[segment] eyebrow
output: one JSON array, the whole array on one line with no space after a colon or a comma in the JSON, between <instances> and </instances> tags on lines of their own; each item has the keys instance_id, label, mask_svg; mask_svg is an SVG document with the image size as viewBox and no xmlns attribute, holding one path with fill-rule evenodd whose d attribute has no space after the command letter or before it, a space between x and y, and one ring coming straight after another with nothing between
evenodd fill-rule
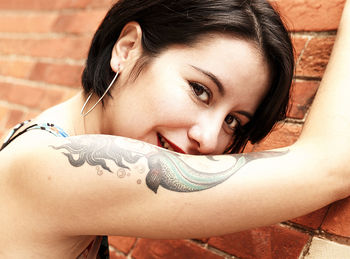
<instances>
[{"instance_id":1,"label":"eyebrow","mask_svg":"<svg viewBox=\"0 0 350 259\"><path fill-rule=\"evenodd\" d=\"M220 81L214 74L208 71L206 71L202 69L192 65L190 66L192 67L206 76L216 85L218 89L220 94L223 95L225 94L225 90L222 83Z\"/></svg>"},{"instance_id":2,"label":"eyebrow","mask_svg":"<svg viewBox=\"0 0 350 259\"><path fill-rule=\"evenodd\" d=\"M250 120L252 119L253 116L254 115L246 111L235 111L238 113L246 117Z\"/></svg>"},{"instance_id":3,"label":"eyebrow","mask_svg":"<svg viewBox=\"0 0 350 259\"><path fill-rule=\"evenodd\" d=\"M214 74L208 71L206 71L198 67L191 65L191 67L192 67L206 76L216 85L221 95L223 95L225 94L225 90L222 83L220 81ZM239 110L241 111L235 111L238 113L246 117L250 120L253 118L253 114L249 113L250 112Z\"/></svg>"}]
</instances>

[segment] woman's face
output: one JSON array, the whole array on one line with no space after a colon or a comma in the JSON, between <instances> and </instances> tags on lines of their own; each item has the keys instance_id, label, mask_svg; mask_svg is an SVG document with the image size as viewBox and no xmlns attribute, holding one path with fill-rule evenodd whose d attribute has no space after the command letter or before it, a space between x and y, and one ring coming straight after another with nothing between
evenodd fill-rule
<instances>
[{"instance_id":1,"label":"woman's face","mask_svg":"<svg viewBox=\"0 0 350 259\"><path fill-rule=\"evenodd\" d=\"M259 52L253 44L246 41L227 36L213 35L212 37L208 37L191 47L171 47L153 60L140 74L136 80L124 80L127 75L122 70L118 83L125 81L124 85L115 85L112 94L113 98L109 98L106 113L108 124L105 128L105 133L133 138L180 152L191 154L222 154L231 142L237 126L248 123L268 89L269 81L269 71L266 63Z\"/></svg>"}]
</instances>

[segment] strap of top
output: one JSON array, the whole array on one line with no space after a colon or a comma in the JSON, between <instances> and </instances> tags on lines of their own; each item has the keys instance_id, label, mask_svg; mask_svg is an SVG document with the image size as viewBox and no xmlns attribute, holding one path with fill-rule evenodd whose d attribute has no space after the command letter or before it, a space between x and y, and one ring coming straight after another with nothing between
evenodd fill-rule
<instances>
[{"instance_id":1,"label":"strap of top","mask_svg":"<svg viewBox=\"0 0 350 259\"><path fill-rule=\"evenodd\" d=\"M37 129L46 131L58 137L68 137L69 135L61 128L51 123L38 123L30 125L27 127L24 126L31 122L31 120L28 120L18 124L13 128L5 139L3 144L0 149L0 151L2 150L10 143L16 138L21 135L28 131ZM24 129L23 130L16 134L19 130L24 127Z\"/></svg>"}]
</instances>

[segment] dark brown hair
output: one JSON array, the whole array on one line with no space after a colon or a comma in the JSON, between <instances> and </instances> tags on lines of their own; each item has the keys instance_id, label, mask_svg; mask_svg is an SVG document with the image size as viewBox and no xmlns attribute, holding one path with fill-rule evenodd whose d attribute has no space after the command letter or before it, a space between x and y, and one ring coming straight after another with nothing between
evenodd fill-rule
<instances>
[{"instance_id":1,"label":"dark brown hair","mask_svg":"<svg viewBox=\"0 0 350 259\"><path fill-rule=\"evenodd\" d=\"M142 29L142 43L144 56L153 57L159 55L164 49L176 44L190 45L195 43L200 37L208 33L225 33L251 41L257 45L270 67L271 74L269 91L258 107L251 121L241 128L237 129L233 144L229 147L228 152L241 152L249 139L253 143L258 142L270 132L276 122L285 118L289 97L289 92L294 71L293 47L289 36L278 13L274 10L266 0L120 0L110 9L93 37L86 64L82 77L82 83L86 93L93 92L101 96L112 79L114 74L109 64L113 47L117 40L124 25L132 20L139 23Z\"/></svg>"}]
</instances>

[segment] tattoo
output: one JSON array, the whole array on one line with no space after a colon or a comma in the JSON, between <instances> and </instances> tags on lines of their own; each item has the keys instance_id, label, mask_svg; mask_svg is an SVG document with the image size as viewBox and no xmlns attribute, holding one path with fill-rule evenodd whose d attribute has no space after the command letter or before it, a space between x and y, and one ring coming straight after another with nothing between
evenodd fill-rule
<instances>
[{"instance_id":1,"label":"tattoo","mask_svg":"<svg viewBox=\"0 0 350 259\"><path fill-rule=\"evenodd\" d=\"M242 155L239 159L233 159L235 160L229 168L221 172L211 173L197 170L192 167L180 157L174 153L161 152L153 155L148 158L149 172L146 177L146 183L149 188L156 193L160 185L161 186L166 189L179 192L190 192L203 190L211 188L226 180L245 164L245 159ZM213 157L208 157L207 155L208 160L213 160Z\"/></svg>"},{"instance_id":2,"label":"tattoo","mask_svg":"<svg viewBox=\"0 0 350 259\"><path fill-rule=\"evenodd\" d=\"M86 137L79 137L69 138L69 143L57 147L53 146L49 146L57 150L62 149L66 149L67 152L63 152L64 155L68 157L70 164L76 167L82 166L85 162L92 166L100 166L107 171L112 172L110 168L106 165L106 160L110 160L120 167L128 169L130 168L124 164L123 160L129 163L134 163L138 161L141 157L140 155L135 155L131 152L127 150L121 148L117 146L114 142L107 138L99 137L93 135ZM74 155L78 155L78 159L74 159Z\"/></svg>"},{"instance_id":3,"label":"tattoo","mask_svg":"<svg viewBox=\"0 0 350 259\"><path fill-rule=\"evenodd\" d=\"M128 139L116 141L110 137L93 135L88 136L83 136L67 138L68 143L58 146L49 146L57 150L64 150L63 154L67 157L71 165L75 167L80 167L85 163L96 167L98 176L103 174L101 167L111 173L113 173L112 169L106 164L112 162L117 166L116 173L119 178L124 178L130 175L130 166L133 165L132 170L142 174L148 170L146 177L146 186L156 194L160 186L168 190L179 192L190 192L199 191L211 188L225 181L237 172L250 161L265 157L279 156L289 152L287 151L283 152L267 151L257 153L241 154L234 156L222 156L230 159L224 163L219 159L219 156L210 156L200 157L200 161L197 156L185 156L159 148L153 147L146 152L141 152L140 147L144 144ZM146 158L147 162L148 168L136 163L142 158ZM225 164L226 169L217 172L219 162L221 167ZM206 169L209 164L214 165L214 170ZM201 169L196 168L199 163L204 164ZM142 184L141 179L137 179L137 184ZM128 143L123 147L122 142ZM209 171L217 171L214 173ZM194 163L192 161L197 159Z\"/></svg>"}]
</instances>

